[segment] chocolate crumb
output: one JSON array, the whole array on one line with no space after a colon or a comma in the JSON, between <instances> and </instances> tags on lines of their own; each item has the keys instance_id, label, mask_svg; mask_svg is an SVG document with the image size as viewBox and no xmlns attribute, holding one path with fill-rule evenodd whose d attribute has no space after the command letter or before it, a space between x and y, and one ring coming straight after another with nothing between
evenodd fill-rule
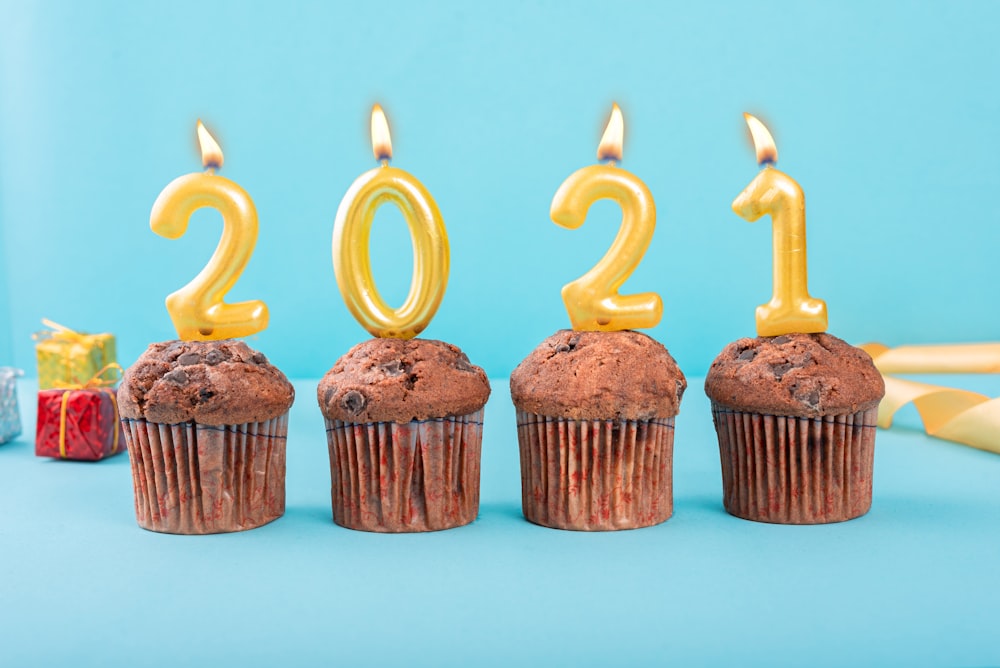
<instances>
[{"instance_id":1,"label":"chocolate crumb","mask_svg":"<svg viewBox=\"0 0 1000 668\"><path fill-rule=\"evenodd\" d=\"M182 365L192 365L197 364L201 362L201 357L197 353L189 352L183 354L178 357L177 362Z\"/></svg>"}]
</instances>

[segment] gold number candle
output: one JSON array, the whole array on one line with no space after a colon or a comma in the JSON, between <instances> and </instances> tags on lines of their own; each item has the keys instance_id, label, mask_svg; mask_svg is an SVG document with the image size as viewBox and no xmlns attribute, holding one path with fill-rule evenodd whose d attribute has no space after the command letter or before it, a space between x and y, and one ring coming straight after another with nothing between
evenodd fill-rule
<instances>
[{"instance_id":1,"label":"gold number candle","mask_svg":"<svg viewBox=\"0 0 1000 668\"><path fill-rule=\"evenodd\" d=\"M250 196L237 183L213 173L223 164L223 156L219 145L199 121L197 129L205 172L188 174L175 179L160 193L153 206L150 220L151 230L160 235L175 240L186 233L190 217L198 208L209 207L218 210L223 218L223 232L218 246L206 266L192 281L166 298L166 305L179 337L184 340L214 340L252 335L266 328L269 317L267 307L262 301L254 300L230 304L224 303L223 298L234 285L248 262L256 242L258 227L256 210Z\"/></svg>"},{"instance_id":2,"label":"gold number candle","mask_svg":"<svg viewBox=\"0 0 1000 668\"><path fill-rule=\"evenodd\" d=\"M652 238L656 218L654 200L647 186L633 174L616 166L622 159L623 121L619 107L615 104L598 149L598 159L604 163L585 167L572 174L559 188L552 202L550 214L554 223L573 230L582 226L590 206L599 199L610 199L620 206L623 216L619 231L611 246L599 262L584 275L562 287L562 295L573 329L610 331L654 327L662 317L662 300L658 294L650 292L622 296L617 292L639 264Z\"/></svg>"},{"instance_id":3,"label":"gold number candle","mask_svg":"<svg viewBox=\"0 0 1000 668\"><path fill-rule=\"evenodd\" d=\"M361 175L352 185L341 202L336 215L333 237L333 265L338 286L348 308L361 325L375 337L412 338L425 329L441 303L447 282L449 269L449 247L445 227L436 203L424 186L408 172L388 165L392 157L391 141L386 117L380 106L375 104L371 117L371 133L374 155L380 166ZM376 211L383 203L392 203L401 210L409 229L414 249L411 287L403 305L397 309L390 308L378 293L371 270L369 239Z\"/></svg>"},{"instance_id":4,"label":"gold number candle","mask_svg":"<svg viewBox=\"0 0 1000 668\"><path fill-rule=\"evenodd\" d=\"M773 167L777 160L776 146L770 133L758 119L749 114L744 114L756 149L757 161L763 168L732 204L733 211L751 223L768 213L772 218L773 256L773 290L770 302L759 306L756 311L756 327L759 336L774 336L790 333L816 333L825 331L828 323L826 303L809 295L807 285L805 210L804 194L798 183L786 174Z\"/></svg>"}]
</instances>

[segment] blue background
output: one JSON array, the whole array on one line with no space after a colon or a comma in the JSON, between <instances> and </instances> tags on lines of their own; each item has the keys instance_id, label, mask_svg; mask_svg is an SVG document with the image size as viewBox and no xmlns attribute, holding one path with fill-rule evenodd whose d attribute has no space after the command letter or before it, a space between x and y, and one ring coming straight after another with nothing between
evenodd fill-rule
<instances>
[{"instance_id":1,"label":"blue background","mask_svg":"<svg viewBox=\"0 0 1000 668\"><path fill-rule=\"evenodd\" d=\"M452 248L451 278L444 301L426 336L455 342L494 377L504 377L543 337L568 324L559 289L594 265L617 232L619 213L610 203L598 203L584 227L572 232L550 223L547 210L558 185L574 170L592 162L612 100L623 106L626 124L625 167L646 181L657 201L659 223L648 253L622 292L658 291L666 302L663 323L649 333L667 344L687 374L702 374L726 342L754 332L754 307L770 297L770 223L744 223L728 207L757 171L741 112L757 112L774 130L783 169L799 181L807 194L811 292L829 303L832 332L852 341L878 339L888 343L985 340L997 337L997 188L1000 183L1000 49L996 48L1000 3L590 2L415 3L179 2L0 2L0 362L34 370L31 334L44 316L78 329L118 334L121 362L129 364L150 342L175 336L162 300L197 274L216 245L221 227L215 212L200 212L181 241L158 237L147 227L151 204L169 180L200 168L193 124L202 117L220 140L227 159L222 174L240 183L254 198L260 217L259 245L229 300L264 299L271 309L271 327L251 341L291 377L319 377L348 347L368 337L344 307L332 273L330 250L333 217L342 196L358 174L374 166L367 133L370 105L379 100L389 113L397 165L419 177L434 195L446 220ZM375 275L390 303L400 304L410 281L411 249L401 216L386 206L376 221Z\"/></svg>"},{"instance_id":2,"label":"blue background","mask_svg":"<svg viewBox=\"0 0 1000 668\"><path fill-rule=\"evenodd\" d=\"M0 450L0 664L21 665L499 665L996 665L1000 548L997 456L926 438L911 412L879 437L873 511L863 519L824 527L779 527L738 521L722 511L717 449L700 377L724 343L754 331L754 307L770 296L770 224L745 224L729 205L757 171L740 112L757 112L775 132L783 168L808 194L810 290L829 303L832 331L849 340L894 343L995 340L1000 152L1000 51L996 47L1000 3L596 2L415 3L225 2L0 2L0 362L35 371L31 334L44 316L79 329L117 333L121 362L128 364L151 342L174 336L162 299L200 271L220 236L219 216L201 211L181 241L159 238L147 228L151 204L170 179L199 169L194 122L204 118L226 151L224 174L249 190L260 215L259 246L229 300L263 298L271 309L271 327L249 341L298 382L289 438L288 513L270 526L241 534L186 539L137 530L125 457L93 465L42 460L32 455L33 383L20 382L25 435ZM390 115L397 165L419 177L436 197L452 239L451 282L428 336L457 343L496 380L486 416L481 518L467 528L423 536L380 536L342 530L331 523L323 423L313 401L314 380L365 333L351 318L338 294L329 257L333 215L350 182L373 165L367 132L369 108L378 100ZM658 203L659 225L647 255L623 292L659 291L666 317L651 333L668 345L692 381L677 427L674 518L658 528L587 536L535 528L520 517L516 436L505 376L542 338L568 323L558 290L597 262L617 232L618 210L600 202L582 229L567 231L548 221L550 200L565 176L591 162L612 101L622 104L626 123L625 167L646 181ZM379 212L373 257L379 285L391 302L401 303L411 271L409 238L398 212ZM975 389L1000 396L995 377Z\"/></svg>"}]
</instances>

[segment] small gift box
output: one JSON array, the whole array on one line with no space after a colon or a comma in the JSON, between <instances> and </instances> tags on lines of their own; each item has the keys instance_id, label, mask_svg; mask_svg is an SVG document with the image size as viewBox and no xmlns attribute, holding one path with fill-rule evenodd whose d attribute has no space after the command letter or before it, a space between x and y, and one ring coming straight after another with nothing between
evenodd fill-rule
<instances>
[{"instance_id":1,"label":"small gift box","mask_svg":"<svg viewBox=\"0 0 1000 668\"><path fill-rule=\"evenodd\" d=\"M116 349L114 336L108 333L92 334L77 332L51 321L43 319L42 323L51 329L35 334L38 369L38 390L76 386L93 377L102 369L116 362Z\"/></svg>"},{"instance_id":2,"label":"small gift box","mask_svg":"<svg viewBox=\"0 0 1000 668\"><path fill-rule=\"evenodd\" d=\"M99 379L109 369L115 369L120 373L120 366L110 364L85 384L75 388L47 389L38 392L38 402L36 440L36 455L48 457L79 460L97 460L116 454L124 449L121 424L117 404L115 389L106 385L116 382Z\"/></svg>"},{"instance_id":3,"label":"small gift box","mask_svg":"<svg viewBox=\"0 0 1000 668\"><path fill-rule=\"evenodd\" d=\"M22 372L18 369L7 367L0 367L0 445L12 439L21 433L21 425L17 400L16 385L16 379Z\"/></svg>"}]
</instances>

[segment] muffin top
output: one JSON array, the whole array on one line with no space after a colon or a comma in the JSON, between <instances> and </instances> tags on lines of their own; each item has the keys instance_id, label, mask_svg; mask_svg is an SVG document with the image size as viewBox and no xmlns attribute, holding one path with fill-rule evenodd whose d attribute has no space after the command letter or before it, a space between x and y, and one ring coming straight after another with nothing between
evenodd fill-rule
<instances>
[{"instance_id":1,"label":"muffin top","mask_svg":"<svg viewBox=\"0 0 1000 668\"><path fill-rule=\"evenodd\" d=\"M174 424L192 421L208 425L231 425L264 421L280 416L288 410L294 400L294 390L288 379L261 354L237 339L214 341L172 341L153 343L125 373L117 395L121 417L165 424Z\"/></svg>"},{"instance_id":2,"label":"muffin top","mask_svg":"<svg viewBox=\"0 0 1000 668\"><path fill-rule=\"evenodd\" d=\"M483 369L470 363L466 355L456 346L438 340L418 339L374 338L356 345L338 360L319 383L317 395L321 410L326 418L356 423L393 422L404 423L412 421L466 415L482 409L490 394L489 382Z\"/></svg>"},{"instance_id":3,"label":"muffin top","mask_svg":"<svg viewBox=\"0 0 1000 668\"><path fill-rule=\"evenodd\" d=\"M662 344L644 334L633 331L583 331L561 330L543 341L512 373L510 383L513 402L519 409L550 417L593 420L643 420L676 416L687 381L673 358Z\"/></svg>"},{"instance_id":4,"label":"muffin top","mask_svg":"<svg viewBox=\"0 0 1000 668\"><path fill-rule=\"evenodd\" d=\"M711 400L729 408L747 412L802 417L814 417L854 413L877 406L884 393L884 382L868 354L829 334L790 334L773 337L744 338L729 344L713 362L705 381L705 390Z\"/></svg>"}]
</instances>

